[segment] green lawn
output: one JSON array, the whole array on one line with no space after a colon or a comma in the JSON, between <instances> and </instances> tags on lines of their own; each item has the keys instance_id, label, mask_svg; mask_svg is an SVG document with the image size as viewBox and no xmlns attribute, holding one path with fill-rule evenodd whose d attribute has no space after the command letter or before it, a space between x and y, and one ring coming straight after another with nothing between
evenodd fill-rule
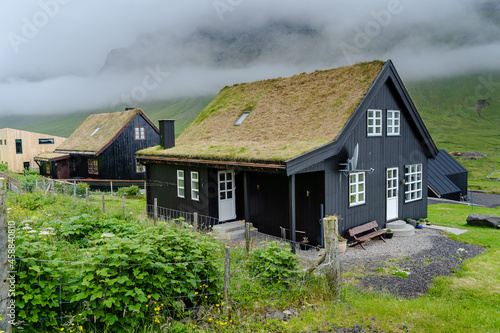
<instances>
[{"instance_id":1,"label":"green lawn","mask_svg":"<svg viewBox=\"0 0 500 333\"><path fill-rule=\"evenodd\" d=\"M333 323L350 326L361 324L366 328L387 332L404 332L403 325L411 332L500 332L500 230L483 227L473 227L466 224L465 219L472 212L471 207L455 205L429 205L429 219L437 225L466 229L470 231L459 236L449 235L452 239L485 247L485 252L477 257L465 261L463 267L452 276L436 278L428 294L413 300L403 299L389 295L363 292L350 285L344 285L342 300L324 301L317 299L318 309L308 311L284 326L291 331L320 331L328 328ZM474 213L491 214L500 215L500 209L474 208Z\"/></svg>"}]
</instances>

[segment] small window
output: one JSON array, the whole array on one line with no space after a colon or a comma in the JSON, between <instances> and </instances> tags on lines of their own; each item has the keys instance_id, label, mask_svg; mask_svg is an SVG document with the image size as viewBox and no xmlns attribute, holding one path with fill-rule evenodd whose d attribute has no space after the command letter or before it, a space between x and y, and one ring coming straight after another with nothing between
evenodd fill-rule
<instances>
[{"instance_id":1,"label":"small window","mask_svg":"<svg viewBox=\"0 0 500 333\"><path fill-rule=\"evenodd\" d=\"M251 111L244 111L243 113L234 124L234 126L238 126L242 124L245 119L247 118Z\"/></svg>"},{"instance_id":2,"label":"small window","mask_svg":"<svg viewBox=\"0 0 500 333\"><path fill-rule=\"evenodd\" d=\"M89 159L88 162L88 173L94 175L98 175L99 173L98 164L98 160L93 159Z\"/></svg>"},{"instance_id":3,"label":"small window","mask_svg":"<svg viewBox=\"0 0 500 333\"><path fill-rule=\"evenodd\" d=\"M39 144L54 144L54 139L52 138L48 138L44 139L39 139L38 142L39 140Z\"/></svg>"},{"instance_id":4,"label":"small window","mask_svg":"<svg viewBox=\"0 0 500 333\"><path fill-rule=\"evenodd\" d=\"M360 205L365 203L365 172L360 172L358 173L351 173L349 176L349 194L350 198L349 201L349 205L352 206Z\"/></svg>"},{"instance_id":5,"label":"small window","mask_svg":"<svg viewBox=\"0 0 500 333\"><path fill-rule=\"evenodd\" d=\"M134 127L134 132L135 140L145 140L145 127Z\"/></svg>"},{"instance_id":6,"label":"small window","mask_svg":"<svg viewBox=\"0 0 500 333\"><path fill-rule=\"evenodd\" d=\"M91 134L90 136L91 138L94 134L98 133L97 132L101 127L102 126L98 126Z\"/></svg>"},{"instance_id":7,"label":"small window","mask_svg":"<svg viewBox=\"0 0 500 333\"><path fill-rule=\"evenodd\" d=\"M192 171L194 172L191 172L191 196L192 200L200 201L199 200L199 174L200 173Z\"/></svg>"},{"instance_id":8,"label":"small window","mask_svg":"<svg viewBox=\"0 0 500 333\"><path fill-rule=\"evenodd\" d=\"M370 136L381 136L382 134L382 110L374 110L371 109L367 110L367 135Z\"/></svg>"},{"instance_id":9,"label":"small window","mask_svg":"<svg viewBox=\"0 0 500 333\"><path fill-rule=\"evenodd\" d=\"M27 170L30 170L30 162L23 162L23 168Z\"/></svg>"},{"instance_id":10,"label":"small window","mask_svg":"<svg viewBox=\"0 0 500 333\"><path fill-rule=\"evenodd\" d=\"M3 145L3 140L0 140L0 145Z\"/></svg>"},{"instance_id":11,"label":"small window","mask_svg":"<svg viewBox=\"0 0 500 333\"><path fill-rule=\"evenodd\" d=\"M7 140L5 138L4 142L4 145L7 145Z\"/></svg>"},{"instance_id":12,"label":"small window","mask_svg":"<svg viewBox=\"0 0 500 333\"><path fill-rule=\"evenodd\" d=\"M387 136L396 136L400 135L400 111L398 110L387 110Z\"/></svg>"},{"instance_id":13,"label":"small window","mask_svg":"<svg viewBox=\"0 0 500 333\"><path fill-rule=\"evenodd\" d=\"M410 165L405 166L405 202L409 202L418 200L422 199L422 164L416 164Z\"/></svg>"},{"instance_id":14,"label":"small window","mask_svg":"<svg viewBox=\"0 0 500 333\"><path fill-rule=\"evenodd\" d=\"M136 159L136 173L143 173L147 170L146 169L145 165L138 163Z\"/></svg>"},{"instance_id":15,"label":"small window","mask_svg":"<svg viewBox=\"0 0 500 333\"><path fill-rule=\"evenodd\" d=\"M16 150L16 154L21 154L23 153L22 146L22 141L21 139L17 139L15 140Z\"/></svg>"},{"instance_id":16,"label":"small window","mask_svg":"<svg viewBox=\"0 0 500 333\"><path fill-rule=\"evenodd\" d=\"M184 175L184 171L182 170L177 170L177 196L180 198L185 198L185 192Z\"/></svg>"}]
</instances>

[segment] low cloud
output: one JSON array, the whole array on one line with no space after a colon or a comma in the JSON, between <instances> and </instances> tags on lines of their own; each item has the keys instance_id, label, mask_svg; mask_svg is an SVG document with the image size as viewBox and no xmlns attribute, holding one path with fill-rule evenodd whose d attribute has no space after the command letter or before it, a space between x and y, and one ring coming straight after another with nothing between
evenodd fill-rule
<instances>
[{"instance_id":1,"label":"low cloud","mask_svg":"<svg viewBox=\"0 0 500 333\"><path fill-rule=\"evenodd\" d=\"M0 17L3 23L0 29L0 95L3 107L0 115L70 112L100 108L110 108L129 103L139 106L145 101L186 96L213 94L226 85L340 66L373 59L393 60L405 81L455 75L482 70L498 70L497 56L500 52L500 6L492 0L469 1L465 0L422 1L368 0L349 2L262 0L168 1L111 0L107 2L63 0L6 0L0 4Z\"/></svg>"}]
</instances>

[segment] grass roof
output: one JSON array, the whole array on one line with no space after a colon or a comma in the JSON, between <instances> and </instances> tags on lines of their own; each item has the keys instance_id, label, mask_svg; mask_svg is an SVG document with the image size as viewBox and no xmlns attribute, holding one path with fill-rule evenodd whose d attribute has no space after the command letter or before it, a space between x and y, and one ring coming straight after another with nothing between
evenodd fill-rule
<instances>
[{"instance_id":1,"label":"grass roof","mask_svg":"<svg viewBox=\"0 0 500 333\"><path fill-rule=\"evenodd\" d=\"M110 144L122 131L132 118L138 113L142 113L141 109L136 109L128 111L90 115L54 152L81 152L98 154Z\"/></svg>"},{"instance_id":2,"label":"grass roof","mask_svg":"<svg viewBox=\"0 0 500 333\"><path fill-rule=\"evenodd\" d=\"M285 161L335 140L345 124L365 95L384 65L380 60L335 69L305 73L291 77L265 80L225 87L188 128L178 138L175 147L162 150L157 146L140 151L138 155L148 155L193 158L256 161ZM239 127L233 125L244 111L252 111Z\"/></svg>"},{"instance_id":3,"label":"grass roof","mask_svg":"<svg viewBox=\"0 0 500 333\"><path fill-rule=\"evenodd\" d=\"M34 160L43 161L50 161L63 159L71 157L70 156L70 155L62 153L42 153L44 154L40 154L34 158L36 159Z\"/></svg>"}]
</instances>

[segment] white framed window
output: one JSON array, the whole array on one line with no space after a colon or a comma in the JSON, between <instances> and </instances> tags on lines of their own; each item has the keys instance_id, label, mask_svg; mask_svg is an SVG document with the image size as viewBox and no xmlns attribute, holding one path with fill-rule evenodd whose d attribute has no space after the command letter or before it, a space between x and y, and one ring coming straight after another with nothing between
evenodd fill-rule
<instances>
[{"instance_id":1,"label":"white framed window","mask_svg":"<svg viewBox=\"0 0 500 333\"><path fill-rule=\"evenodd\" d=\"M422 199L422 164L415 164L411 165L405 165L405 202L409 202L418 200Z\"/></svg>"},{"instance_id":2,"label":"white framed window","mask_svg":"<svg viewBox=\"0 0 500 333\"><path fill-rule=\"evenodd\" d=\"M185 198L185 190L184 175L184 171L182 170L177 170L177 196L180 198Z\"/></svg>"},{"instance_id":3,"label":"white framed window","mask_svg":"<svg viewBox=\"0 0 500 333\"><path fill-rule=\"evenodd\" d=\"M134 134L135 140L145 140L145 127L134 127Z\"/></svg>"},{"instance_id":4,"label":"white framed window","mask_svg":"<svg viewBox=\"0 0 500 333\"><path fill-rule=\"evenodd\" d=\"M367 112L367 136L381 136L382 134L382 110L368 109Z\"/></svg>"},{"instance_id":5,"label":"white framed window","mask_svg":"<svg viewBox=\"0 0 500 333\"><path fill-rule=\"evenodd\" d=\"M400 111L398 110L387 110L387 136L396 136L400 135Z\"/></svg>"},{"instance_id":6,"label":"white framed window","mask_svg":"<svg viewBox=\"0 0 500 333\"><path fill-rule=\"evenodd\" d=\"M192 171L191 174L191 199L194 200L199 201L199 173L194 171Z\"/></svg>"},{"instance_id":7,"label":"white framed window","mask_svg":"<svg viewBox=\"0 0 500 333\"><path fill-rule=\"evenodd\" d=\"M88 173L94 175L99 175L98 160L94 159L89 159L88 162Z\"/></svg>"},{"instance_id":8,"label":"white framed window","mask_svg":"<svg viewBox=\"0 0 500 333\"><path fill-rule=\"evenodd\" d=\"M349 206L354 206L366 203L365 202L365 172L358 172L349 174Z\"/></svg>"},{"instance_id":9,"label":"white framed window","mask_svg":"<svg viewBox=\"0 0 500 333\"><path fill-rule=\"evenodd\" d=\"M136 159L136 173L145 173L146 169L145 165L138 163Z\"/></svg>"}]
</instances>

